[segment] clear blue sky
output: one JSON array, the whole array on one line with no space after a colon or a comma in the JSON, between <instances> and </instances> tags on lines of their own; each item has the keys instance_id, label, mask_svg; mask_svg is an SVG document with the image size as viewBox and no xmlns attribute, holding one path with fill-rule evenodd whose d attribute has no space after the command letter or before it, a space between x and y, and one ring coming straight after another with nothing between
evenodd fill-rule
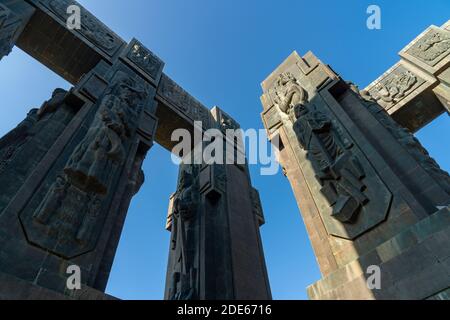
<instances>
[{"instance_id":1,"label":"clear blue sky","mask_svg":"<svg viewBox=\"0 0 450 320\"><path fill-rule=\"evenodd\" d=\"M431 24L441 25L450 18L450 0L421 1L415 0L382 1L378 0L317 1L207 0L83 0L79 1L127 41L135 36L166 62L165 72L207 106L219 105L239 121L244 128L262 128L260 117L261 107L259 100L261 81L295 49L302 55L311 49L320 59L329 64L347 80L352 80L363 88L398 60L397 52ZM175 190L177 168L171 163L169 153L157 145L150 153L145 163L146 183L131 205L111 276L107 292L122 299L162 299L170 235L164 229L169 194ZM273 294L275 299L306 299L306 286L321 278L316 262L288 181L281 175L270 177L259 176L259 169L255 166L251 168L254 185L260 190L267 221L262 230L262 235ZM16 48L11 55L0 62L0 92L1 100L0 135L5 134L23 119L30 108L40 106L56 87L68 88L69 84ZM448 115L444 115L420 132L418 137L445 170L450 170L450 123ZM369 31L366 27L366 8L371 4L378 4L382 10L382 31Z\"/></svg>"}]
</instances>

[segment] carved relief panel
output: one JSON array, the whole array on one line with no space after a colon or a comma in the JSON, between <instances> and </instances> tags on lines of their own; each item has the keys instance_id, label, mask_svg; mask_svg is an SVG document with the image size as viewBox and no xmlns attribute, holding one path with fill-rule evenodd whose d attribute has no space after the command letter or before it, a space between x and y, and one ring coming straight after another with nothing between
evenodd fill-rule
<instances>
[{"instance_id":1,"label":"carved relief panel","mask_svg":"<svg viewBox=\"0 0 450 320\"><path fill-rule=\"evenodd\" d=\"M410 96L414 91L422 86L426 81L401 65L398 65L391 70L383 77L370 87L368 89L369 95L387 110L390 109L403 100L410 98Z\"/></svg>"},{"instance_id":2,"label":"carved relief panel","mask_svg":"<svg viewBox=\"0 0 450 320\"><path fill-rule=\"evenodd\" d=\"M173 106L178 110L184 115L193 121L202 121L203 125L203 128L209 128L211 124L211 116L209 111L206 107L193 97L176 83L171 79L167 76L163 74L158 88L158 95L167 102L168 105Z\"/></svg>"},{"instance_id":3,"label":"carved relief panel","mask_svg":"<svg viewBox=\"0 0 450 320\"><path fill-rule=\"evenodd\" d=\"M171 232L170 253L170 257L166 293L166 300L195 300L199 298L199 283L200 279L199 268L199 258L200 254L199 249L199 219L200 199L198 174L200 166L192 165L190 166L182 165L180 172L180 177L176 193L171 198L168 226Z\"/></svg>"},{"instance_id":4,"label":"carved relief panel","mask_svg":"<svg viewBox=\"0 0 450 320\"><path fill-rule=\"evenodd\" d=\"M390 192L374 170L366 157L356 144L335 115L337 106L329 106L320 94L308 93L304 88L298 78L291 73L286 72L280 74L273 86L271 96L277 96L273 100L283 120L283 127L293 149L297 162L303 173L311 190L325 226L329 234L348 239L354 239L386 219L392 196Z\"/></svg>"},{"instance_id":5,"label":"carved relief panel","mask_svg":"<svg viewBox=\"0 0 450 320\"><path fill-rule=\"evenodd\" d=\"M441 61L450 54L450 32L448 32L436 29L431 29L421 38L408 49L406 53L416 58L430 66L434 67Z\"/></svg>"},{"instance_id":6,"label":"carved relief panel","mask_svg":"<svg viewBox=\"0 0 450 320\"><path fill-rule=\"evenodd\" d=\"M164 66L164 62L152 52L136 39L133 39L128 46L124 53L122 58L129 63L137 68L138 71L142 72L143 76L147 78L156 86L157 86L161 77Z\"/></svg>"},{"instance_id":7,"label":"carved relief panel","mask_svg":"<svg viewBox=\"0 0 450 320\"><path fill-rule=\"evenodd\" d=\"M151 86L124 69L120 69L113 72L110 76L109 86L101 96L92 112L72 141L66 148L65 157L60 157L59 163L55 164L49 175L55 175L54 179L49 177L20 215L21 220L29 241L57 255L67 258L72 258L94 249L108 212L110 203L116 189L132 145L135 139L143 111L153 98Z\"/></svg>"}]
</instances>

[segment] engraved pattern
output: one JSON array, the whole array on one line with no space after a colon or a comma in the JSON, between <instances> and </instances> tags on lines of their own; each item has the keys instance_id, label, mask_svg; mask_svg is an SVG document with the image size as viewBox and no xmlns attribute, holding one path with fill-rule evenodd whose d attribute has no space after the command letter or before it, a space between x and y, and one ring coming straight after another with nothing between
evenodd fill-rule
<instances>
[{"instance_id":1,"label":"engraved pattern","mask_svg":"<svg viewBox=\"0 0 450 320\"><path fill-rule=\"evenodd\" d=\"M99 103L95 117L85 136L73 151L65 165L33 213L31 218L25 215L24 225L29 238L40 246L63 257L72 257L92 249L97 241L95 236L98 232L102 222L106 217L105 207L119 177L138 127L140 116L144 106L149 96L149 85L136 80L125 72L119 71L114 75L112 83ZM49 235L42 238L42 233Z\"/></svg>"},{"instance_id":2,"label":"engraved pattern","mask_svg":"<svg viewBox=\"0 0 450 320\"><path fill-rule=\"evenodd\" d=\"M432 30L410 48L407 53L415 57L429 65L433 67L439 63L446 55L450 54L450 36L448 33L436 30Z\"/></svg>"},{"instance_id":3,"label":"engraved pattern","mask_svg":"<svg viewBox=\"0 0 450 320\"><path fill-rule=\"evenodd\" d=\"M163 62L155 55L151 51L146 48L138 41L134 41L132 44L130 49L126 57L137 66L147 73L153 80L157 81L163 66Z\"/></svg>"},{"instance_id":4,"label":"engraved pattern","mask_svg":"<svg viewBox=\"0 0 450 320\"><path fill-rule=\"evenodd\" d=\"M338 125L326 116L324 113L309 106L304 106L296 109L296 114L297 120L294 124L294 130L303 149L307 151L308 157L314 169L317 178L321 185L321 191L333 209L332 216L337 220L343 223L354 223L363 207L369 202L369 198L365 194L367 187L362 180L366 175L359 161L351 150L353 144L348 141L343 135L342 130L338 129Z\"/></svg>"},{"instance_id":5,"label":"engraved pattern","mask_svg":"<svg viewBox=\"0 0 450 320\"><path fill-rule=\"evenodd\" d=\"M61 19L65 22L69 16L67 12L67 8L72 5L78 5L81 9L81 30L78 30L80 33L110 56L113 56L118 50L122 44L122 40L118 37L100 21L77 2L72 0L42 0L41 2Z\"/></svg>"},{"instance_id":6,"label":"engraved pattern","mask_svg":"<svg viewBox=\"0 0 450 320\"><path fill-rule=\"evenodd\" d=\"M377 101L388 109L390 108L405 98L410 94L418 87L424 83L425 81L405 68L400 66L392 71L390 74L373 87L369 92L372 98Z\"/></svg>"},{"instance_id":7,"label":"engraved pattern","mask_svg":"<svg viewBox=\"0 0 450 320\"><path fill-rule=\"evenodd\" d=\"M189 118L194 121L203 121L203 128L209 128L210 124L210 114L209 110L205 107L171 79L167 76L163 75L161 79L160 85L158 89L158 93L165 99L172 104L178 109L184 113Z\"/></svg>"},{"instance_id":8,"label":"engraved pattern","mask_svg":"<svg viewBox=\"0 0 450 320\"><path fill-rule=\"evenodd\" d=\"M295 107L303 105L308 101L308 95L305 89L301 86L296 78L290 73L281 73L277 80L272 91L273 96L275 105L279 108L280 111L289 116L292 121L295 121Z\"/></svg>"},{"instance_id":9,"label":"engraved pattern","mask_svg":"<svg viewBox=\"0 0 450 320\"><path fill-rule=\"evenodd\" d=\"M175 263L170 271L170 284L168 298L170 300L194 300L198 298L198 271L195 267L195 263L193 258L196 248L196 228L199 204L198 167L196 166L184 167L180 174L180 179L176 194L173 199L173 210L170 216L172 221L171 236L171 253L174 257Z\"/></svg>"}]
</instances>

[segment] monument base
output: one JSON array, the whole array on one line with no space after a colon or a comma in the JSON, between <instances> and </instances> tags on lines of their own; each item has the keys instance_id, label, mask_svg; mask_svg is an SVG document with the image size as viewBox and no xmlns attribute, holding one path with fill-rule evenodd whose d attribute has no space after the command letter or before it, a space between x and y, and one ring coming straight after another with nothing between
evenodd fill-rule
<instances>
[{"instance_id":1,"label":"monument base","mask_svg":"<svg viewBox=\"0 0 450 320\"><path fill-rule=\"evenodd\" d=\"M118 300L118 299L99 291L89 287L83 286L81 290L69 290L64 294L39 286L29 282L4 273L0 273L0 300Z\"/></svg>"},{"instance_id":2,"label":"monument base","mask_svg":"<svg viewBox=\"0 0 450 320\"><path fill-rule=\"evenodd\" d=\"M450 206L441 210L412 226L379 246L367 254L342 267L325 278L307 288L310 299L315 300L370 300L375 299L380 300L422 300L426 299L441 300L450 299L450 249L448 245L450 241ZM367 274L367 268L372 265L379 266L381 270L381 289L369 289L368 281L373 273Z\"/></svg>"}]
</instances>

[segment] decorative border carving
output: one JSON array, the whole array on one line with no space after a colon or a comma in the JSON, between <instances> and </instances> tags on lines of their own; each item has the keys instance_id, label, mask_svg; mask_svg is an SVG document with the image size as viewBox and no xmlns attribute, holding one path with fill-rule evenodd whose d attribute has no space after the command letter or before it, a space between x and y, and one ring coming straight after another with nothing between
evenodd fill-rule
<instances>
[{"instance_id":1,"label":"decorative border carving","mask_svg":"<svg viewBox=\"0 0 450 320\"><path fill-rule=\"evenodd\" d=\"M408 49L407 48L406 53L414 57L428 65L434 67L441 61L450 54L450 33L437 29L431 29Z\"/></svg>"},{"instance_id":2,"label":"decorative border carving","mask_svg":"<svg viewBox=\"0 0 450 320\"><path fill-rule=\"evenodd\" d=\"M203 128L209 128L210 124L210 114L209 110L171 79L167 76L163 74L158 88L158 94L170 104L177 108L180 111L189 118L194 121L203 121Z\"/></svg>"},{"instance_id":3,"label":"decorative border carving","mask_svg":"<svg viewBox=\"0 0 450 320\"><path fill-rule=\"evenodd\" d=\"M40 0L40 3L52 13L58 17L64 25L68 17L67 8L72 5L78 5L81 9L82 18L81 30L74 30L84 37L93 44L110 57L113 57L120 49L124 45L124 41L99 20L76 1L72 0Z\"/></svg>"},{"instance_id":4,"label":"decorative border carving","mask_svg":"<svg viewBox=\"0 0 450 320\"><path fill-rule=\"evenodd\" d=\"M125 51L123 58L131 64L138 68L150 81L157 85L161 78L163 69L165 64L162 60L135 38L130 43Z\"/></svg>"}]
</instances>

